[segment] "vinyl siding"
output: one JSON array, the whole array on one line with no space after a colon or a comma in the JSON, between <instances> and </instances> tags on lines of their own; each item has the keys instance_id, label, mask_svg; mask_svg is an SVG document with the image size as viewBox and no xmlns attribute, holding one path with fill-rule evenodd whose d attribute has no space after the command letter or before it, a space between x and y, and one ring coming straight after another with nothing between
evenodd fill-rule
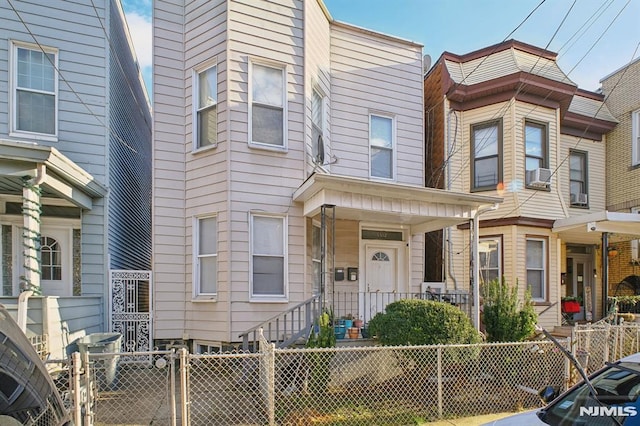
<instances>
[{"instance_id":1,"label":"vinyl siding","mask_svg":"<svg viewBox=\"0 0 640 426\"><path fill-rule=\"evenodd\" d=\"M576 216L595 212L605 210L606 182L606 165L605 153L606 141L597 141L565 135L561 135L561 139L559 161L566 159L560 167L557 176L556 181L560 186L564 201L568 207L570 216ZM585 152L587 156L587 179L588 209L582 208L574 208L570 206L569 167L569 157L571 150Z\"/></svg>"},{"instance_id":2,"label":"vinyl siding","mask_svg":"<svg viewBox=\"0 0 640 426\"><path fill-rule=\"evenodd\" d=\"M331 29L331 86L332 140L333 154L339 159L332 167L332 173L369 178L369 113L375 113L395 117L396 141L396 181L403 183L423 185L423 126L422 69L421 47L373 36L346 26L333 25Z\"/></svg>"}]
</instances>

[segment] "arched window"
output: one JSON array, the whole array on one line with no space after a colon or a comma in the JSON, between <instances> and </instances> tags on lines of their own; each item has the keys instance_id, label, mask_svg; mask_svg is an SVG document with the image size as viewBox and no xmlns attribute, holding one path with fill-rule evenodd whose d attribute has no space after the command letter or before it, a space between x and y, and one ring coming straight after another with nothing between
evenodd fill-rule
<instances>
[{"instance_id":1,"label":"arched window","mask_svg":"<svg viewBox=\"0 0 640 426\"><path fill-rule=\"evenodd\" d=\"M42 274L41 278L44 280L62 280L62 273L61 258L62 258L60 245L54 238L48 237L41 237L41 264Z\"/></svg>"},{"instance_id":2,"label":"arched window","mask_svg":"<svg viewBox=\"0 0 640 426\"><path fill-rule=\"evenodd\" d=\"M388 255L386 253L382 252L378 252L374 254L373 253L372 260L375 261L390 261L390 259Z\"/></svg>"}]
</instances>

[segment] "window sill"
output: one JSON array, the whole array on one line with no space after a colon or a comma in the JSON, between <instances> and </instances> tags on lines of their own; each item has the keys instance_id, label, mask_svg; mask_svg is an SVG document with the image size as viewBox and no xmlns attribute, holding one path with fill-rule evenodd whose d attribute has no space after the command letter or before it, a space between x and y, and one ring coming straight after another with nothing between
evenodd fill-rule
<instances>
[{"instance_id":1,"label":"window sill","mask_svg":"<svg viewBox=\"0 0 640 426\"><path fill-rule=\"evenodd\" d=\"M588 205L574 204L570 204L570 208L580 209L584 210L588 210L590 207Z\"/></svg>"},{"instance_id":2,"label":"window sill","mask_svg":"<svg viewBox=\"0 0 640 426\"><path fill-rule=\"evenodd\" d=\"M200 295L192 297L191 302L198 303L206 303L217 302L217 295Z\"/></svg>"},{"instance_id":3,"label":"window sill","mask_svg":"<svg viewBox=\"0 0 640 426\"><path fill-rule=\"evenodd\" d=\"M637 164L631 164L633 165L629 166L629 169L628 170L630 171L638 169L640 169L640 163L635 163Z\"/></svg>"},{"instance_id":4,"label":"window sill","mask_svg":"<svg viewBox=\"0 0 640 426\"><path fill-rule=\"evenodd\" d=\"M16 138L25 139L31 142L36 143L40 141L58 142L58 136L56 135L45 134L22 132L13 131L9 133L9 137Z\"/></svg>"},{"instance_id":5,"label":"window sill","mask_svg":"<svg viewBox=\"0 0 640 426\"><path fill-rule=\"evenodd\" d=\"M535 301L537 300L533 300L532 303L535 306L551 306L552 304L550 302L541 300Z\"/></svg>"},{"instance_id":6,"label":"window sill","mask_svg":"<svg viewBox=\"0 0 640 426\"><path fill-rule=\"evenodd\" d=\"M288 148L286 146L282 146L266 144L252 141L247 144L251 148L269 151L275 152L279 152L284 153L288 152Z\"/></svg>"},{"instance_id":7,"label":"window sill","mask_svg":"<svg viewBox=\"0 0 640 426\"><path fill-rule=\"evenodd\" d=\"M525 189L535 190L538 191L542 191L551 192L551 188L550 185L547 185L543 187L541 186L537 186L525 185Z\"/></svg>"},{"instance_id":8,"label":"window sill","mask_svg":"<svg viewBox=\"0 0 640 426\"><path fill-rule=\"evenodd\" d=\"M287 303L289 302L288 298L284 297L285 296L277 297L279 296L267 297L260 297L252 296L249 300L250 303Z\"/></svg>"},{"instance_id":9,"label":"window sill","mask_svg":"<svg viewBox=\"0 0 640 426\"><path fill-rule=\"evenodd\" d=\"M191 153L195 155L213 150L216 148L217 148L217 143L212 145L204 147L200 147L192 150Z\"/></svg>"}]
</instances>

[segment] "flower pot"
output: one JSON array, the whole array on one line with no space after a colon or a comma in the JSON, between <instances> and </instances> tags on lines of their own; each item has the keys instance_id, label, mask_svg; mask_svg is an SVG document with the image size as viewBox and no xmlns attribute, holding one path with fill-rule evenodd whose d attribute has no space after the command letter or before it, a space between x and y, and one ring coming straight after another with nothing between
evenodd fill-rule
<instances>
[{"instance_id":1,"label":"flower pot","mask_svg":"<svg viewBox=\"0 0 640 426\"><path fill-rule=\"evenodd\" d=\"M351 327L347 329L348 337L348 338L353 339L357 339L359 336L359 332L361 331L357 328L355 327Z\"/></svg>"},{"instance_id":2,"label":"flower pot","mask_svg":"<svg viewBox=\"0 0 640 426\"><path fill-rule=\"evenodd\" d=\"M359 329L363 327L364 323L363 320L358 319L353 321L353 327L359 328Z\"/></svg>"},{"instance_id":3,"label":"flower pot","mask_svg":"<svg viewBox=\"0 0 640 426\"><path fill-rule=\"evenodd\" d=\"M561 306L562 312L567 313L579 313L580 311L580 304L578 301L568 300L567 301L563 301L561 302Z\"/></svg>"},{"instance_id":4,"label":"flower pot","mask_svg":"<svg viewBox=\"0 0 640 426\"><path fill-rule=\"evenodd\" d=\"M361 329L361 333L363 338L369 338L369 332L368 327L364 326Z\"/></svg>"},{"instance_id":5,"label":"flower pot","mask_svg":"<svg viewBox=\"0 0 640 426\"><path fill-rule=\"evenodd\" d=\"M345 338L346 330L347 330L345 326L343 325L338 325L334 326L334 333L337 339L343 339Z\"/></svg>"},{"instance_id":6,"label":"flower pot","mask_svg":"<svg viewBox=\"0 0 640 426\"><path fill-rule=\"evenodd\" d=\"M353 326L353 320L349 319L341 319L337 321L339 325L344 325L347 329Z\"/></svg>"}]
</instances>

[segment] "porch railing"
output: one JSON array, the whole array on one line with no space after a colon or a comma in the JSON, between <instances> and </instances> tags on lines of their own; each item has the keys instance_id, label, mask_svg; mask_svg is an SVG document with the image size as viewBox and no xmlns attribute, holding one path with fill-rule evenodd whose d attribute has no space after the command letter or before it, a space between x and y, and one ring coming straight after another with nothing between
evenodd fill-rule
<instances>
[{"instance_id":1,"label":"porch railing","mask_svg":"<svg viewBox=\"0 0 640 426\"><path fill-rule=\"evenodd\" d=\"M454 291L446 293L426 292L409 293L391 292L337 292L333 293L333 299L332 303L334 316L337 319L350 316L354 319L360 319L367 323L379 312L383 312L388 304L405 299L415 299L434 300L446 302L459 307L464 313L470 314L469 293L462 291Z\"/></svg>"},{"instance_id":2,"label":"porch railing","mask_svg":"<svg viewBox=\"0 0 640 426\"><path fill-rule=\"evenodd\" d=\"M239 336L242 340L242 350L247 351L250 349L254 351L257 350L259 342L259 331L262 327L264 338L268 341L273 343L279 348L283 348L288 346L295 342L303 336L308 336L314 321L320 312L320 296L315 296L283 312L246 331Z\"/></svg>"}]
</instances>

